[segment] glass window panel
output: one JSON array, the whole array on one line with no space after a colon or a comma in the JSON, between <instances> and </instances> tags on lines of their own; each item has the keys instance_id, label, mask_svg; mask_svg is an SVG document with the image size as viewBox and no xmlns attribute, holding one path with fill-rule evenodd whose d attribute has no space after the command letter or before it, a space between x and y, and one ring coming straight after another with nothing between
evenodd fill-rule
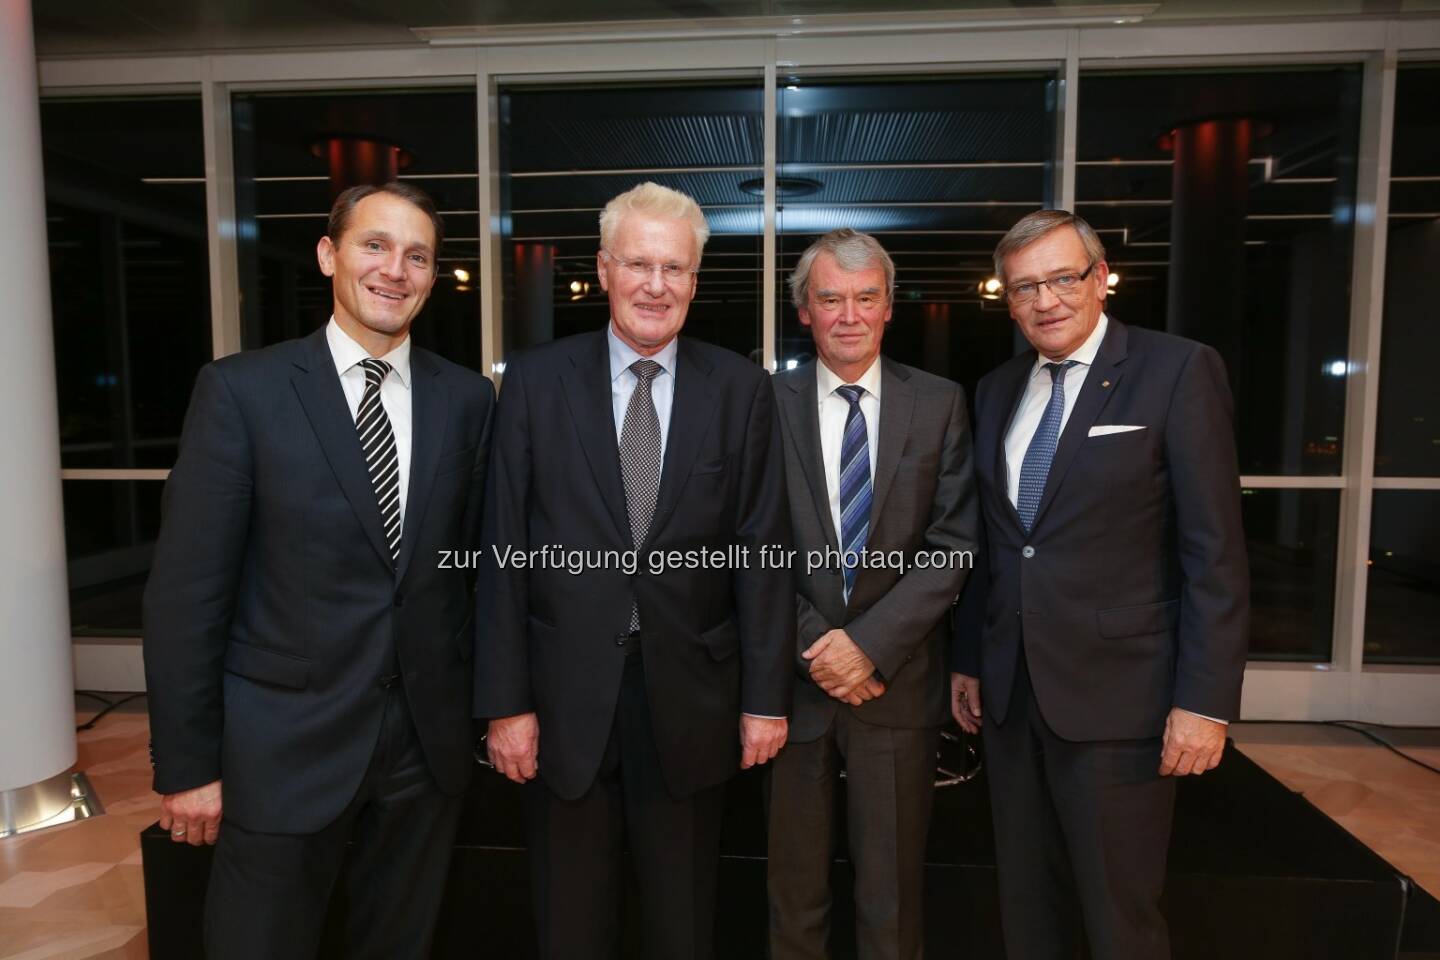
<instances>
[{"instance_id":1,"label":"glass window panel","mask_svg":"<svg viewBox=\"0 0 1440 960\"><path fill-rule=\"evenodd\" d=\"M328 320L333 303L330 280L319 271L314 248L325 230L333 199L342 189L361 183L398 178L429 192L443 216L445 237L438 261L439 277L424 309L411 331L414 343L478 370L480 362L477 104L473 87L391 91L370 89L311 93L239 93L232 98L242 313L242 342L246 350L309 334Z\"/></svg>"},{"instance_id":2,"label":"glass window panel","mask_svg":"<svg viewBox=\"0 0 1440 960\"><path fill-rule=\"evenodd\" d=\"M1180 72L1085 72L1079 90L1076 211L1096 227L1107 247L1109 264L1121 277L1107 308L1125 323L1168 330L1217 347L1227 364L1237 403L1237 440L1242 474L1331 475L1340 474L1360 92L1360 68L1348 66Z\"/></svg>"},{"instance_id":3,"label":"glass window panel","mask_svg":"<svg viewBox=\"0 0 1440 960\"><path fill-rule=\"evenodd\" d=\"M1440 64L1402 64L1397 73L1379 395L1375 473L1390 476L1440 476L1440 390L1436 390L1434 364L1440 353L1440 327L1435 323L1433 289L1436 265L1440 263L1440 110Z\"/></svg>"},{"instance_id":4,"label":"glass window panel","mask_svg":"<svg viewBox=\"0 0 1440 960\"><path fill-rule=\"evenodd\" d=\"M1251 576L1252 609L1250 658L1255 660L1328 661L1331 657L1339 507L1339 490L1246 489L1242 491L1242 512Z\"/></svg>"},{"instance_id":5,"label":"glass window panel","mask_svg":"<svg viewBox=\"0 0 1440 960\"><path fill-rule=\"evenodd\" d=\"M40 103L62 462L64 467L168 467L173 463L180 429L196 371L212 357L202 113L198 96L46 99Z\"/></svg>"},{"instance_id":6,"label":"glass window panel","mask_svg":"<svg viewBox=\"0 0 1440 960\"><path fill-rule=\"evenodd\" d=\"M1046 73L855 80L782 78L778 94L779 272L780 364L797 363L813 358L813 342L790 299L787 281L802 252L822 233L844 225L875 235L896 262L898 290L883 352L894 359L961 382L971 393L979 378L1014 354L1018 342L1004 301L982 298L979 285L992 274L993 247L1018 218L1047 204L1053 152L1055 78Z\"/></svg>"},{"instance_id":7,"label":"glass window panel","mask_svg":"<svg viewBox=\"0 0 1440 960\"><path fill-rule=\"evenodd\" d=\"M141 628L141 600L159 527L162 481L63 480L62 484L72 633L76 636L138 636Z\"/></svg>"},{"instance_id":8,"label":"glass window panel","mask_svg":"<svg viewBox=\"0 0 1440 960\"><path fill-rule=\"evenodd\" d=\"M597 281L598 216L608 199L647 180L685 192L702 206L711 230L684 333L760 360L763 227L763 88L757 80L728 84L602 85L508 88L500 96L505 291L503 335L505 353L568 335L603 328L609 320L608 302Z\"/></svg>"},{"instance_id":9,"label":"glass window panel","mask_svg":"<svg viewBox=\"0 0 1440 960\"><path fill-rule=\"evenodd\" d=\"M1440 663L1440 491L1376 490L1373 497L1369 559L1364 660L1368 663Z\"/></svg>"}]
</instances>

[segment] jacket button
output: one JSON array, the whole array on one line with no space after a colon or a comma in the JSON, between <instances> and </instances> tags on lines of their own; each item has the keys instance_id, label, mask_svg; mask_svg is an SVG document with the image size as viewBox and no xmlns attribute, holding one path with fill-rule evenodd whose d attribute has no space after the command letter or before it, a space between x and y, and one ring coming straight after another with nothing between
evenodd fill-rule
<instances>
[{"instance_id":1,"label":"jacket button","mask_svg":"<svg viewBox=\"0 0 1440 960\"><path fill-rule=\"evenodd\" d=\"M623 647L627 644L629 638L628 634L615 635L614 641L616 646Z\"/></svg>"},{"instance_id":2,"label":"jacket button","mask_svg":"<svg viewBox=\"0 0 1440 960\"><path fill-rule=\"evenodd\" d=\"M1034 557L1036 552L1033 546L1029 545L1025 545L1022 549L1021 553L1024 558L1028 559Z\"/></svg>"}]
</instances>

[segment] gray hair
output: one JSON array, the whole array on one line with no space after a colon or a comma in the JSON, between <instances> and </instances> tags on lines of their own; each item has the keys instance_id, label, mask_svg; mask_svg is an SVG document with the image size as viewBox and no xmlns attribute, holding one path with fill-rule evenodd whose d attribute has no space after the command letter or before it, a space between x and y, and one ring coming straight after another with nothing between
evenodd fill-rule
<instances>
[{"instance_id":1,"label":"gray hair","mask_svg":"<svg viewBox=\"0 0 1440 960\"><path fill-rule=\"evenodd\" d=\"M612 198L606 205L599 216L600 241L602 249L610 250L621 221L626 214L634 212L658 218L684 220L691 226L695 240L697 265L711 231L697 202L682 192L648 181Z\"/></svg>"},{"instance_id":2,"label":"gray hair","mask_svg":"<svg viewBox=\"0 0 1440 960\"><path fill-rule=\"evenodd\" d=\"M801 256L789 279L792 302L798 310L804 308L808 298L810 273L816 258L822 253L829 253L843 271L851 273L877 267L884 270L887 299L893 299L895 284L895 266L891 257L874 237L850 228L838 228L827 233L810 245Z\"/></svg>"},{"instance_id":3,"label":"gray hair","mask_svg":"<svg viewBox=\"0 0 1440 960\"><path fill-rule=\"evenodd\" d=\"M1004 270L1004 260L1057 229L1068 226L1073 228L1080 238L1087 257L1092 265L1105 259L1106 251L1096 231L1081 217L1065 210L1039 210L1026 215L1013 226L1000 241L994 250L994 266L995 274L1003 284L1006 280Z\"/></svg>"}]
</instances>

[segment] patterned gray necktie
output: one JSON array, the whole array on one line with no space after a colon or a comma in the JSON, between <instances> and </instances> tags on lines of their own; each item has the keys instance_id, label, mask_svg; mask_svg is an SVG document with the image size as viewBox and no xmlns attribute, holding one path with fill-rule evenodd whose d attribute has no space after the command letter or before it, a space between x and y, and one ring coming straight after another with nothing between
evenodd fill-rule
<instances>
[{"instance_id":1,"label":"patterned gray necktie","mask_svg":"<svg viewBox=\"0 0 1440 960\"><path fill-rule=\"evenodd\" d=\"M652 395L652 382L663 370L660 364L648 359L640 359L631 364L630 369L637 379L624 416L619 445L622 473L633 546L638 549L644 542L652 520L658 496L662 465L661 430ZM630 632L639 631L638 602L631 605Z\"/></svg>"},{"instance_id":2,"label":"patterned gray necktie","mask_svg":"<svg viewBox=\"0 0 1440 960\"><path fill-rule=\"evenodd\" d=\"M393 561L398 563L402 528L400 510L398 454L391 423L381 401L381 384L392 368L386 361L366 357L360 362L365 374L365 388L356 416L356 425L371 481L376 494L385 535Z\"/></svg>"}]
</instances>

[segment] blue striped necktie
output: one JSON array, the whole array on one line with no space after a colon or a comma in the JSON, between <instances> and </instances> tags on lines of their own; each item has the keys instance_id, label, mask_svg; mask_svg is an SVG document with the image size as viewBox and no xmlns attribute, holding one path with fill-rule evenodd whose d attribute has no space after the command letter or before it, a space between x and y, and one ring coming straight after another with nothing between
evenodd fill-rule
<instances>
[{"instance_id":1,"label":"blue striped necktie","mask_svg":"<svg viewBox=\"0 0 1440 960\"><path fill-rule=\"evenodd\" d=\"M872 484L867 427L859 402L865 391L863 387L848 384L837 387L834 391L850 404L842 440L839 477L842 554L858 553L864 548L868 535L872 496ZM848 563L843 566L844 596L847 603L853 588L858 570L854 564Z\"/></svg>"},{"instance_id":2,"label":"blue striped necktie","mask_svg":"<svg viewBox=\"0 0 1440 960\"><path fill-rule=\"evenodd\" d=\"M1045 367L1052 379L1050 399L1023 458L1016 508L1026 534L1031 532L1047 480L1060 435L1065 403L1064 379L1066 371L1079 361L1069 360L1062 363L1046 363Z\"/></svg>"}]
</instances>

